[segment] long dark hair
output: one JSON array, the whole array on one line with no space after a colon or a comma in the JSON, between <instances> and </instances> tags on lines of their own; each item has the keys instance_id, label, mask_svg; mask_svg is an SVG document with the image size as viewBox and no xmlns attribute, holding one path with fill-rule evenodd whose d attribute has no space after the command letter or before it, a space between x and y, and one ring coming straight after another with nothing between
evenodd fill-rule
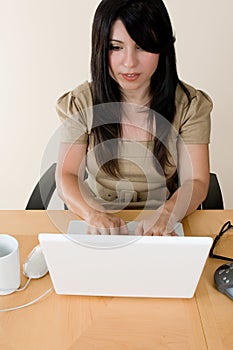
<instances>
[{"instance_id":1,"label":"long dark hair","mask_svg":"<svg viewBox=\"0 0 233 350\"><path fill-rule=\"evenodd\" d=\"M118 177L120 175L117 157L117 140L114 147L108 147L106 142L110 138L116 140L121 137L120 107L110 111L108 107L108 103L121 101L121 93L118 85L109 73L109 46L110 32L113 24L117 19L121 20L130 36L143 50L154 53L160 53L158 66L151 79L151 102L150 109L156 112L154 118L157 112L164 117L168 122L172 124L175 113L175 92L178 84L180 84L189 99L189 92L178 78L174 45L175 40L169 16L165 6L162 0L104 0L99 4L94 17L92 31L92 55L91 59L92 87L94 105L102 104L103 108L99 109L99 113L94 110L94 114L92 132L94 139L94 146L98 145L96 153L97 161L106 173ZM164 171L168 156L168 152L164 144L169 132L169 128L165 131L163 125L156 124L156 133L154 149L154 154ZM112 113L112 118L108 116Z\"/></svg>"}]
</instances>

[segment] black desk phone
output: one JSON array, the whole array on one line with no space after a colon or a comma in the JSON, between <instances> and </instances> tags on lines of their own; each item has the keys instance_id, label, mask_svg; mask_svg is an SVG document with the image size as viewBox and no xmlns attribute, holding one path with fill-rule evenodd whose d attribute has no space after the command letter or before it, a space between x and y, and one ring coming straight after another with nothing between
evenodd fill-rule
<instances>
[{"instance_id":1,"label":"black desk phone","mask_svg":"<svg viewBox=\"0 0 233 350\"><path fill-rule=\"evenodd\" d=\"M228 264L221 265L216 271L214 275L214 279L216 287L220 292L226 295L231 299L233 300L233 263L226 263Z\"/></svg>"}]
</instances>

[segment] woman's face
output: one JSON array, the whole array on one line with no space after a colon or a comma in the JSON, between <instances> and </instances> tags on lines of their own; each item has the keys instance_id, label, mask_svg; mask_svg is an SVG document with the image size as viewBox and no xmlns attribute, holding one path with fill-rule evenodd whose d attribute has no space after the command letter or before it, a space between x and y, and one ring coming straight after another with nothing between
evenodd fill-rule
<instances>
[{"instance_id":1,"label":"woman's face","mask_svg":"<svg viewBox=\"0 0 233 350\"><path fill-rule=\"evenodd\" d=\"M151 53L143 50L132 40L121 20L116 20L113 25L110 33L109 54L109 69L111 77L118 83L123 94L131 93L133 91L140 93L140 95L149 93L150 89L150 84L151 78L157 68L159 59L159 54Z\"/></svg>"}]
</instances>

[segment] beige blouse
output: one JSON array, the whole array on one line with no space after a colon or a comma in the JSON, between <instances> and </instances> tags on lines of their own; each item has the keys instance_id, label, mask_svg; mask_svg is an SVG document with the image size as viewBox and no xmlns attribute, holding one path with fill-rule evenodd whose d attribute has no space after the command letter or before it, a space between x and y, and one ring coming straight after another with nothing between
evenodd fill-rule
<instances>
[{"instance_id":1,"label":"beige blouse","mask_svg":"<svg viewBox=\"0 0 233 350\"><path fill-rule=\"evenodd\" d=\"M93 103L90 83L86 82L71 91L66 93L58 99L57 106L57 112L63 122L61 136L61 142L70 143L81 143L87 144L86 166L87 176L85 181L94 196L108 209L141 208L157 208L167 199L170 193L167 188L167 180L175 173L177 166L177 142L182 142L185 144L208 144L210 141L210 113L212 109L212 103L210 98L203 92L185 84L190 93L191 99L191 103L189 104L186 96L179 84L176 93L176 112L172 128L171 135L166 145L170 153L169 161L169 165L166 169L166 176L157 171L154 166L153 141L142 141L120 140L118 144L118 157L119 167L122 178L117 180L103 172L97 164L95 157L91 131L93 120ZM135 119L142 111L146 111L145 107L136 106L132 106L131 112L135 113ZM116 104L109 104L110 108L115 108ZM113 147L110 140L109 147ZM166 119L162 120L167 123Z\"/></svg>"}]
</instances>

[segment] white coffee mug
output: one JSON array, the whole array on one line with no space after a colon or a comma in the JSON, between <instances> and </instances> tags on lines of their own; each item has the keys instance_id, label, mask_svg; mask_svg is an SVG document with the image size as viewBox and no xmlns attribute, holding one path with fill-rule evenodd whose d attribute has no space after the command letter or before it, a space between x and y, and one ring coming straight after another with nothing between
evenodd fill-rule
<instances>
[{"instance_id":1,"label":"white coffee mug","mask_svg":"<svg viewBox=\"0 0 233 350\"><path fill-rule=\"evenodd\" d=\"M13 237L7 234L0 234L0 295L4 295L9 294L13 292L20 287L20 265L19 250L18 241Z\"/></svg>"}]
</instances>

